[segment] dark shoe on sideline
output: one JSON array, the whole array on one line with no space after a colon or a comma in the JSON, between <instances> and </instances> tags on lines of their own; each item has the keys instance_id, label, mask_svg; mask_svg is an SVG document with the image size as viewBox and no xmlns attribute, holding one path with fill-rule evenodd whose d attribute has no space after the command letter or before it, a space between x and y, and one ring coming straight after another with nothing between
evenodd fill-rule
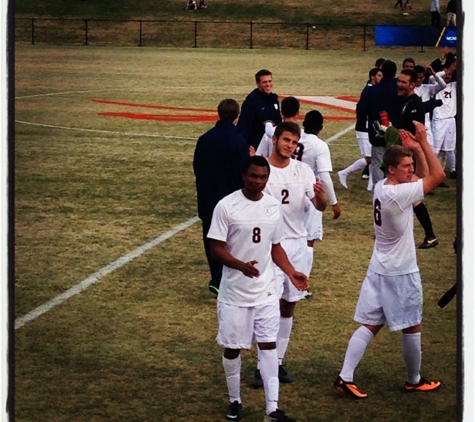
<instances>
[{"instance_id":1,"label":"dark shoe on sideline","mask_svg":"<svg viewBox=\"0 0 475 422\"><path fill-rule=\"evenodd\" d=\"M440 183L437 187L442 188L449 188L449 184L448 186L445 182Z\"/></svg>"},{"instance_id":2,"label":"dark shoe on sideline","mask_svg":"<svg viewBox=\"0 0 475 422\"><path fill-rule=\"evenodd\" d=\"M240 403L237 400L229 404L229 406L228 411L226 415L226 419L231 420L238 421L242 419L242 404Z\"/></svg>"},{"instance_id":3,"label":"dark shoe on sideline","mask_svg":"<svg viewBox=\"0 0 475 422\"><path fill-rule=\"evenodd\" d=\"M208 287L209 291L215 295L216 296L218 295L219 291L220 290L216 287L210 284Z\"/></svg>"},{"instance_id":4,"label":"dark shoe on sideline","mask_svg":"<svg viewBox=\"0 0 475 422\"><path fill-rule=\"evenodd\" d=\"M309 300L314 298L314 297L313 293L312 293L308 291L307 291L304 297L305 299Z\"/></svg>"},{"instance_id":5,"label":"dark shoe on sideline","mask_svg":"<svg viewBox=\"0 0 475 422\"><path fill-rule=\"evenodd\" d=\"M449 179L455 179L453 180L457 179L456 175L456 171L452 171L454 172L451 172L449 177L451 178Z\"/></svg>"},{"instance_id":6,"label":"dark shoe on sideline","mask_svg":"<svg viewBox=\"0 0 475 422\"><path fill-rule=\"evenodd\" d=\"M264 421L265 422L296 422L296 420L285 415L285 412L282 411L278 409L277 410L268 415L265 416Z\"/></svg>"},{"instance_id":7,"label":"dark shoe on sideline","mask_svg":"<svg viewBox=\"0 0 475 422\"><path fill-rule=\"evenodd\" d=\"M435 247L440 243L436 237L432 237L430 238L426 237L423 242L424 243L420 244L418 248L421 249L427 249Z\"/></svg>"},{"instance_id":8,"label":"dark shoe on sideline","mask_svg":"<svg viewBox=\"0 0 475 422\"><path fill-rule=\"evenodd\" d=\"M279 383L291 383L294 381L293 379L287 372L283 367L282 365L279 365L278 370Z\"/></svg>"},{"instance_id":9,"label":"dark shoe on sideline","mask_svg":"<svg viewBox=\"0 0 475 422\"><path fill-rule=\"evenodd\" d=\"M251 379L250 384L251 387L256 389L258 388L262 388L263 386L263 382L259 369L256 369L254 375L255 376Z\"/></svg>"}]
</instances>

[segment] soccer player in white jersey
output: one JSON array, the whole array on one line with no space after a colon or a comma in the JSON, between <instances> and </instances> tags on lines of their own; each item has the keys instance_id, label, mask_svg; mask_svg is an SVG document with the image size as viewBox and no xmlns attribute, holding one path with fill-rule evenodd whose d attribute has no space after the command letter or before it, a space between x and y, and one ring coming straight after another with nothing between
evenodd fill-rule
<instances>
[{"instance_id":1,"label":"soccer player in white jersey","mask_svg":"<svg viewBox=\"0 0 475 422\"><path fill-rule=\"evenodd\" d=\"M433 150L444 168L446 161L449 168L449 175L451 179L456 179L456 158L455 154L456 142L456 122L455 117L457 113L457 82L451 80L452 74L448 69L444 72L439 72L442 76L447 84L445 88L436 95L436 99L442 100L442 106L435 108L433 112L432 124L432 128L434 144Z\"/></svg>"},{"instance_id":2,"label":"soccer player in white jersey","mask_svg":"<svg viewBox=\"0 0 475 422\"><path fill-rule=\"evenodd\" d=\"M211 243L211 250L215 258L223 264L223 272L217 302L219 328L216 340L224 349L222 360L225 372L229 395L230 403L226 418L230 420L239 420L243 417L240 390L241 355L239 350L251 348L253 340L258 342L260 365L266 399L266 415L264 421L296 422L278 408L279 387L276 342L279 326L279 310L280 286L276 283L274 262L287 277L297 291L304 290L308 287L308 280L305 274L295 270L280 244L284 234L282 208L278 200L263 192L269 177L270 166L266 159L260 156L253 156L248 160L243 173L244 187L222 199L215 207L208 236Z\"/></svg>"},{"instance_id":3,"label":"soccer player in white jersey","mask_svg":"<svg viewBox=\"0 0 475 422\"><path fill-rule=\"evenodd\" d=\"M420 201L445 178L445 174L438 160L428 142L424 125L415 121L416 135L404 130L400 130L400 137L403 144L390 147L384 153L383 163L387 171L387 177L376 184L373 194L373 207L375 238L374 248L366 276L362 285L354 316L355 321L362 324L353 334L349 342L341 372L333 384L337 391L356 399L366 398L367 394L359 390L353 379L354 373L371 341L386 323L391 331L402 330L402 353L406 366L407 376L404 388L407 392L422 392L434 390L440 386L440 381L430 381L420 376L421 356L422 286L417 261L413 229L413 203ZM414 174L414 158L417 162L416 176Z\"/></svg>"},{"instance_id":4,"label":"soccer player in white jersey","mask_svg":"<svg viewBox=\"0 0 475 422\"><path fill-rule=\"evenodd\" d=\"M274 123L269 121L265 123L265 133L264 133L255 154L263 156L267 158L271 156L274 146L272 140L274 134L275 128ZM298 99L292 96L290 96L283 99L281 103L281 109L282 121L290 121L296 123L298 118L300 108L300 104Z\"/></svg>"},{"instance_id":5,"label":"soccer player in white jersey","mask_svg":"<svg viewBox=\"0 0 475 422\"><path fill-rule=\"evenodd\" d=\"M330 205L332 206L333 214L333 219L337 219L341 214L341 210L337 200L332 179L330 175L332 171L332 165L330 151L327 143L322 140L318 136L323 127L323 117L321 113L315 109L306 114L303 124L304 132L301 137L296 151L293 157L309 165L315 175L322 183Z\"/></svg>"},{"instance_id":6,"label":"soccer player in white jersey","mask_svg":"<svg viewBox=\"0 0 475 422\"><path fill-rule=\"evenodd\" d=\"M323 237L322 213L313 206L308 199L305 209L305 223L308 233L307 237L308 253L308 266L306 271L301 270L309 277L312 269L314 251L313 246L316 241L321 241ZM299 100L292 96L282 99L281 106L282 121L288 121L297 123L300 107ZM275 127L271 122L267 122L265 132L257 149L256 154L268 158L272 153L274 146L272 139L275 131ZM251 385L256 388L261 386L261 381L258 377ZM304 297L309 298L314 297L310 292ZM301 129L301 137L303 132Z\"/></svg>"},{"instance_id":7,"label":"soccer player in white jersey","mask_svg":"<svg viewBox=\"0 0 475 422\"><path fill-rule=\"evenodd\" d=\"M446 87L446 83L442 77L442 74L438 74L433 70L431 66L426 66L416 65L414 68L417 74L417 78L414 91L421 99L423 103L430 101L432 97L442 90ZM425 113L425 125L429 144L433 147L433 138L432 134L430 112ZM433 82L426 84L423 83L427 73L434 77Z\"/></svg>"},{"instance_id":8,"label":"soccer player in white jersey","mask_svg":"<svg viewBox=\"0 0 475 422\"><path fill-rule=\"evenodd\" d=\"M324 211L327 202L322 183L315 180L315 176L309 166L297 160L292 159L300 138L300 128L296 123L286 121L276 126L273 137L274 149L269 159L271 170L269 178L264 192L269 193L281 203L284 218L283 239L281 244L294 268L303 272L308 268L307 235L307 230L305 226L305 197L307 196L319 211ZM288 383L293 381L292 377L284 370L282 364L290 339L293 322L293 317L296 303L304 297L305 293L296 289L289 279L280 269L276 267L276 279L281 289L280 312L280 325L277 340L277 351L279 363L279 382ZM251 385L258 386L259 370L261 365L260 359Z\"/></svg>"}]
</instances>

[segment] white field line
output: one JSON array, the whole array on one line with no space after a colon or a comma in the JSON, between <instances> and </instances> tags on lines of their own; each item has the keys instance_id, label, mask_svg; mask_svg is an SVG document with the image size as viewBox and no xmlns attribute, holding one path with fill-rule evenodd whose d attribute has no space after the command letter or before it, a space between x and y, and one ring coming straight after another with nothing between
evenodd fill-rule
<instances>
[{"instance_id":1,"label":"white field line","mask_svg":"<svg viewBox=\"0 0 475 422\"><path fill-rule=\"evenodd\" d=\"M80 293L96 282L100 281L103 277L130 262L150 249L156 246L197 222L200 219L196 216L176 226L167 232L157 237L151 241L137 248L131 252L123 256L99 270L71 288L35 309L26 315L16 319L15 324L15 331L37 318L68 299Z\"/></svg>"},{"instance_id":2,"label":"white field line","mask_svg":"<svg viewBox=\"0 0 475 422\"><path fill-rule=\"evenodd\" d=\"M339 138L345 134L352 130L354 130L354 124L351 124L350 126L346 128L327 139L326 140L327 143L330 143Z\"/></svg>"},{"instance_id":3,"label":"white field line","mask_svg":"<svg viewBox=\"0 0 475 422\"><path fill-rule=\"evenodd\" d=\"M15 120L16 123L47 128L66 130L78 131L83 132L100 133L116 135L142 137L164 138L169 139L178 139L195 140L198 138L194 137L172 136L167 135L145 134L135 133L116 131L104 130L92 129L69 127L61 126L30 122Z\"/></svg>"},{"instance_id":4,"label":"white field line","mask_svg":"<svg viewBox=\"0 0 475 422\"><path fill-rule=\"evenodd\" d=\"M196 140L196 137L192 137L174 136L168 135L146 134L116 131L102 130L69 127L44 124L17 120L14 122L27 125L56 129L77 131L99 133L128 136L145 137L161 138L170 139L175 139ZM354 128L354 124L350 125L350 126L334 135L326 140L327 143L330 143L348 132Z\"/></svg>"}]
</instances>

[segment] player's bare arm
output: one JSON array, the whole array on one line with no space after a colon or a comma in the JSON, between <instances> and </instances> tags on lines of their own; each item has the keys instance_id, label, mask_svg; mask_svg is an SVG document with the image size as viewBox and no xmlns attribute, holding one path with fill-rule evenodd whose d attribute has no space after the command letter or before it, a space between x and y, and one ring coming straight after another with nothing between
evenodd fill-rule
<instances>
[{"instance_id":1,"label":"player's bare arm","mask_svg":"<svg viewBox=\"0 0 475 422\"><path fill-rule=\"evenodd\" d=\"M423 178L424 194L426 194L436 188L445 178L445 173L427 140L427 138L424 125L416 121L413 121L416 129L416 136L414 137L415 141L419 143L427 162L428 168L428 175Z\"/></svg>"},{"instance_id":2,"label":"player's bare arm","mask_svg":"<svg viewBox=\"0 0 475 422\"><path fill-rule=\"evenodd\" d=\"M317 210L322 212L325 211L327 204L327 198L325 194L323 184L319 181L321 180L317 180L315 184L313 185L313 189L315 194L314 199L313 197L311 201Z\"/></svg>"},{"instance_id":3,"label":"player's bare arm","mask_svg":"<svg viewBox=\"0 0 475 422\"><path fill-rule=\"evenodd\" d=\"M280 267L284 273L288 275L291 281L295 286L298 289L302 291L309 289L308 279L306 275L300 272L296 271L288 259L287 255L282 247L279 242L279 244L273 244L271 251L272 258L276 265Z\"/></svg>"},{"instance_id":4,"label":"player's bare arm","mask_svg":"<svg viewBox=\"0 0 475 422\"><path fill-rule=\"evenodd\" d=\"M251 278L258 277L260 274L259 270L254 266L259 262L255 260L244 262L237 259L230 254L225 248L226 242L219 241L214 239L210 239L211 252L214 258L221 263L226 266L240 271L246 276Z\"/></svg>"}]
</instances>

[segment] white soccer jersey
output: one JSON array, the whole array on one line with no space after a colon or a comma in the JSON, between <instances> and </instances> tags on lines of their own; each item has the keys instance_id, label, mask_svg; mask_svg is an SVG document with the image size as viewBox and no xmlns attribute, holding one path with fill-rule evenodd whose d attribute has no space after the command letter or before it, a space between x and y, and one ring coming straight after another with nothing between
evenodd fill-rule
<instances>
[{"instance_id":1,"label":"white soccer jersey","mask_svg":"<svg viewBox=\"0 0 475 422\"><path fill-rule=\"evenodd\" d=\"M386 184L387 179L383 179L376 184L373 195L373 205L375 236L375 243L369 266L370 270L382 275L393 276L412 273L418 271L413 231L413 204L424 199L423 184L422 178L415 182L394 185Z\"/></svg>"},{"instance_id":2,"label":"white soccer jersey","mask_svg":"<svg viewBox=\"0 0 475 422\"><path fill-rule=\"evenodd\" d=\"M240 271L224 266L218 297L219 301L235 306L250 307L270 302L279 297L280 291L274 280L274 266L271 256L271 248L273 244L280 243L283 237L283 220L280 203L270 195L266 194L258 201L252 201L246 198L240 189L223 198L215 207L210 228L207 237L213 239L226 242L226 248L232 256L244 262L255 260L259 262L255 265L261 273L258 277L251 278L246 276Z\"/></svg>"},{"instance_id":3,"label":"white soccer jersey","mask_svg":"<svg viewBox=\"0 0 475 422\"><path fill-rule=\"evenodd\" d=\"M281 202L284 221L284 230L283 237L287 239L305 237L307 236L307 231L305 227L305 195L311 200L314 196L313 184L315 183L315 178L312 171L309 166L299 161L291 159L285 168L278 168L271 165L271 170L265 191Z\"/></svg>"},{"instance_id":4,"label":"white soccer jersey","mask_svg":"<svg viewBox=\"0 0 475 422\"><path fill-rule=\"evenodd\" d=\"M331 156L328 144L315 135L303 132L300 137L299 144L295 153L295 157L299 160L309 165L316 177L319 172L331 172L332 170Z\"/></svg>"},{"instance_id":5,"label":"white soccer jersey","mask_svg":"<svg viewBox=\"0 0 475 422\"><path fill-rule=\"evenodd\" d=\"M275 126L270 122L266 122L265 127L265 131L263 135L256 151L256 155L263 156L268 159L272 153L273 149L273 145L272 138L275 130Z\"/></svg>"},{"instance_id":6,"label":"white soccer jersey","mask_svg":"<svg viewBox=\"0 0 475 422\"><path fill-rule=\"evenodd\" d=\"M415 87L414 92L420 97L423 102L429 101L431 97L432 97L438 93L442 90L446 88L446 83L442 77L441 73L438 73L430 79L431 83L427 84L423 84L419 87ZM427 133L429 144L433 146L433 139L432 134L430 113L425 113L425 125Z\"/></svg>"},{"instance_id":7,"label":"white soccer jersey","mask_svg":"<svg viewBox=\"0 0 475 422\"><path fill-rule=\"evenodd\" d=\"M438 73L430 79L431 83L427 84L423 84L419 87L415 87L414 92L421 97L423 102L429 101L431 97L432 97L445 88L447 84L442 77L441 73Z\"/></svg>"},{"instance_id":8,"label":"white soccer jersey","mask_svg":"<svg viewBox=\"0 0 475 422\"><path fill-rule=\"evenodd\" d=\"M335 205L337 201L333 183L330 174L332 171L332 165L330 151L328 144L315 135L302 132L294 157L299 160L309 165L315 176L318 176L321 180L330 205Z\"/></svg>"},{"instance_id":9,"label":"white soccer jersey","mask_svg":"<svg viewBox=\"0 0 475 422\"><path fill-rule=\"evenodd\" d=\"M447 84L446 88L439 92L436 96L436 98L442 100L442 106L435 108L433 112L433 120L445 119L448 118L455 117L457 113L457 82L451 82Z\"/></svg>"}]
</instances>

